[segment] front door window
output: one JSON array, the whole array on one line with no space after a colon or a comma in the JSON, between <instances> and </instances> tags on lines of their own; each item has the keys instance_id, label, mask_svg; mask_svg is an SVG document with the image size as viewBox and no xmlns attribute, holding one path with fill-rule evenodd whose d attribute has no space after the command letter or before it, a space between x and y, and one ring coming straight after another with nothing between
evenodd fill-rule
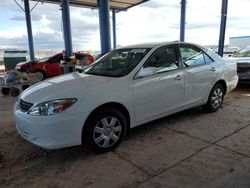
<instances>
[{"instance_id":1,"label":"front door window","mask_svg":"<svg viewBox=\"0 0 250 188\"><path fill-rule=\"evenodd\" d=\"M161 73L170 71L178 69L178 58L176 52L176 50L174 46L170 47L162 47L156 50L149 59L144 65L143 68L150 67L155 67L157 71L157 73Z\"/></svg>"}]
</instances>

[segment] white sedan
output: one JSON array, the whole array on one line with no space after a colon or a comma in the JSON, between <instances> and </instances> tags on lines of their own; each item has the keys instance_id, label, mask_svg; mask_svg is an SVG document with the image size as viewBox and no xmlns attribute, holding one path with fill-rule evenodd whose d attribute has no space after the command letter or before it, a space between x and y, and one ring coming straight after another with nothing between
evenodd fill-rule
<instances>
[{"instance_id":1,"label":"white sedan","mask_svg":"<svg viewBox=\"0 0 250 188\"><path fill-rule=\"evenodd\" d=\"M17 130L22 137L34 144L45 149L53 149L77 145L85 143L93 149L100 152L110 151L119 145L129 129L153 120L190 108L202 105L208 112L214 112L218 110L223 102L224 95L236 87L238 80L236 69L236 62L226 61L216 54L200 46L188 43L170 42L171 43L135 45L124 47L110 52L85 69L82 73L75 72L43 81L25 90L20 96L14 108L14 113Z\"/></svg>"}]
</instances>

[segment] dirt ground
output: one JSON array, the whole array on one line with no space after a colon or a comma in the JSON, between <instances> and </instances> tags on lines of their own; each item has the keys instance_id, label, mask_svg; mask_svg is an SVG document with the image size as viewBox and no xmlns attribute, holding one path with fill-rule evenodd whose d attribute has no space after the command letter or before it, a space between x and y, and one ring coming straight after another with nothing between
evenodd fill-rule
<instances>
[{"instance_id":1,"label":"dirt ground","mask_svg":"<svg viewBox=\"0 0 250 188\"><path fill-rule=\"evenodd\" d=\"M137 128L133 129L120 146L115 151L104 154L96 154L84 147L80 146L56 150L48 152L37 147L29 143L19 136L15 129L15 125L12 116L12 107L17 98L0 96L0 187L78 187L103 187L115 188L136 187L168 187L172 188L185 187L195 188L206 187L245 188L250 187L250 85L240 85L235 91L226 96L223 107L217 112L209 114L202 111L200 107L189 110L146 124Z\"/></svg>"}]
</instances>

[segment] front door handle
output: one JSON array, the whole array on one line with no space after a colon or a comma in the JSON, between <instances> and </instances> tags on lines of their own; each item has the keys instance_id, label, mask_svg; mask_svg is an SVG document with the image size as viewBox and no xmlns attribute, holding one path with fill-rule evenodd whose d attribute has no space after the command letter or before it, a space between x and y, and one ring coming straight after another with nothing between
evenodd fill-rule
<instances>
[{"instance_id":1,"label":"front door handle","mask_svg":"<svg viewBox=\"0 0 250 188\"><path fill-rule=\"evenodd\" d=\"M216 71L215 67L212 67L210 70L210 71L215 72Z\"/></svg>"},{"instance_id":2,"label":"front door handle","mask_svg":"<svg viewBox=\"0 0 250 188\"><path fill-rule=\"evenodd\" d=\"M175 78L175 80L182 80L184 78L180 75L177 75Z\"/></svg>"}]
</instances>

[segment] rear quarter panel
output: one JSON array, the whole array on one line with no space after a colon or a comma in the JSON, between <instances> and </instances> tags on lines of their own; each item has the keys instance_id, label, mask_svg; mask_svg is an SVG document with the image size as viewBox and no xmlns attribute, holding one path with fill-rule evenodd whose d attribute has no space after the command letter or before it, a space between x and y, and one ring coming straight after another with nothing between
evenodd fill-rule
<instances>
[{"instance_id":1,"label":"rear quarter panel","mask_svg":"<svg viewBox=\"0 0 250 188\"><path fill-rule=\"evenodd\" d=\"M227 93L231 91L235 88L236 88L236 87L238 83L237 66L236 61L230 60L224 60L224 68L222 78L226 81L227 85Z\"/></svg>"},{"instance_id":2,"label":"rear quarter panel","mask_svg":"<svg viewBox=\"0 0 250 188\"><path fill-rule=\"evenodd\" d=\"M222 57L215 53L210 50L206 49L206 53L211 57L218 63L218 68L219 66L220 73L218 77L217 81L222 80L223 80L226 82L227 86L227 93L231 91L235 88L236 88L238 82L237 67L236 61L232 60L226 60L222 58Z\"/></svg>"}]
</instances>

